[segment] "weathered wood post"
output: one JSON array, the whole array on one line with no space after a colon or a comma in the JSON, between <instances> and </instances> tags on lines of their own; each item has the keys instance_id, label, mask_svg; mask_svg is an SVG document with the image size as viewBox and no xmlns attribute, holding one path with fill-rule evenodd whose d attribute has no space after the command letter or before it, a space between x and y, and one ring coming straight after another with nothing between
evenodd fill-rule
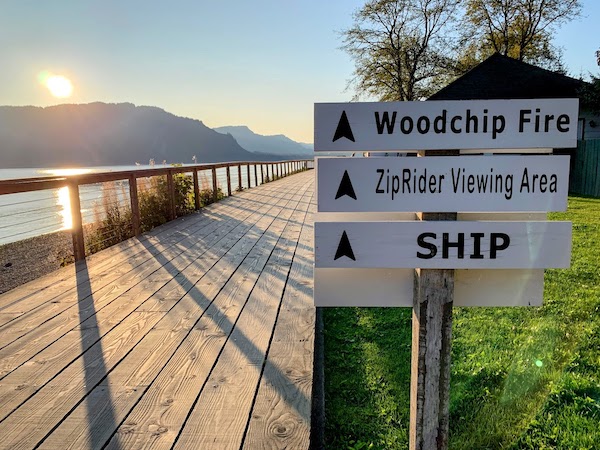
<instances>
[{"instance_id":1,"label":"weathered wood post","mask_svg":"<svg viewBox=\"0 0 600 450\"><path fill-rule=\"evenodd\" d=\"M410 402L409 450L446 450L448 446L449 418L449 400L452 318L452 312L454 296L454 269L415 269L412 324L411 379ZM457 213L417 213L419 220L452 221L457 220ZM419 152L420 156L450 156L459 155L459 151Z\"/></svg>"},{"instance_id":2,"label":"weathered wood post","mask_svg":"<svg viewBox=\"0 0 600 450\"><path fill-rule=\"evenodd\" d=\"M139 203L137 187L137 179L134 173L129 176L129 183L130 203L131 207L132 227L132 231L134 236L139 236L141 233L141 221L139 207Z\"/></svg>"},{"instance_id":3,"label":"weathered wood post","mask_svg":"<svg viewBox=\"0 0 600 450\"><path fill-rule=\"evenodd\" d=\"M77 179L70 180L68 185L72 223L72 230L71 228L73 247L74 257L75 261L85 260L85 250L80 200L79 191L79 187Z\"/></svg>"},{"instance_id":4,"label":"weathered wood post","mask_svg":"<svg viewBox=\"0 0 600 450\"><path fill-rule=\"evenodd\" d=\"M264 177L263 164L260 165L261 180L261 184L264 184Z\"/></svg>"},{"instance_id":5,"label":"weathered wood post","mask_svg":"<svg viewBox=\"0 0 600 450\"><path fill-rule=\"evenodd\" d=\"M251 177L250 164L247 164L247 180L248 190L251 186Z\"/></svg>"},{"instance_id":6,"label":"weathered wood post","mask_svg":"<svg viewBox=\"0 0 600 450\"><path fill-rule=\"evenodd\" d=\"M227 166L226 168L227 186L227 195L230 196L231 196L232 193L231 188L231 181L230 170L230 166Z\"/></svg>"},{"instance_id":7,"label":"weathered wood post","mask_svg":"<svg viewBox=\"0 0 600 450\"><path fill-rule=\"evenodd\" d=\"M216 167L213 166L212 169L212 177L213 197L213 202L216 202L218 198L217 193L218 185L217 187L217 182Z\"/></svg>"},{"instance_id":8,"label":"weathered wood post","mask_svg":"<svg viewBox=\"0 0 600 450\"><path fill-rule=\"evenodd\" d=\"M260 185L258 183L257 166L258 165L254 164L254 172L255 186L256 186Z\"/></svg>"},{"instance_id":9,"label":"weathered wood post","mask_svg":"<svg viewBox=\"0 0 600 450\"><path fill-rule=\"evenodd\" d=\"M169 170L167 173L167 187L168 191L169 209L169 220L174 220L176 217L176 209L175 190L174 186L173 173Z\"/></svg>"},{"instance_id":10,"label":"weathered wood post","mask_svg":"<svg viewBox=\"0 0 600 450\"><path fill-rule=\"evenodd\" d=\"M200 210L200 192L198 174L198 170L194 169L193 173L194 191L194 198L195 210Z\"/></svg>"},{"instance_id":11,"label":"weathered wood post","mask_svg":"<svg viewBox=\"0 0 600 450\"><path fill-rule=\"evenodd\" d=\"M242 178L241 169L241 165L238 165L238 191L242 191Z\"/></svg>"}]
</instances>

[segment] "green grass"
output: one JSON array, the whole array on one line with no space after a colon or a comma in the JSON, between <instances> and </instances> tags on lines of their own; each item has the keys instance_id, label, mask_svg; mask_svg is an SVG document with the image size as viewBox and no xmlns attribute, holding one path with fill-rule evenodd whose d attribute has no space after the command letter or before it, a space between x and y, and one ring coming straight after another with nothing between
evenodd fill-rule
<instances>
[{"instance_id":1,"label":"green grass","mask_svg":"<svg viewBox=\"0 0 600 450\"><path fill-rule=\"evenodd\" d=\"M545 276L544 306L539 308L454 308L450 420L450 448L464 450L489 449L600 449L600 199L570 197L568 212L549 214L551 219L573 221L573 252L571 268L566 270L547 270ZM376 308L333 308L324 310L325 332L325 353L326 445L332 449L400 449L408 446L411 329L411 313L410 309Z\"/></svg>"}]
</instances>

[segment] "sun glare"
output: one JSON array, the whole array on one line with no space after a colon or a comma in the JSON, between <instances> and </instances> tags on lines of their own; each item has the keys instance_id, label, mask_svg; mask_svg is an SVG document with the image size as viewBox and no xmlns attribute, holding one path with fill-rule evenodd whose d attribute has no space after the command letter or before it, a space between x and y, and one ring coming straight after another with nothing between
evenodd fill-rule
<instances>
[{"instance_id":1,"label":"sun glare","mask_svg":"<svg viewBox=\"0 0 600 450\"><path fill-rule=\"evenodd\" d=\"M59 189L57 195L57 204L62 208L59 213L62 218L62 222L63 229L70 229L73 227L71 210L70 203L70 199L69 188L66 186Z\"/></svg>"},{"instance_id":2,"label":"sun glare","mask_svg":"<svg viewBox=\"0 0 600 450\"><path fill-rule=\"evenodd\" d=\"M58 98L63 98L68 97L72 94L73 88L71 81L65 77L60 75L53 75L48 77L45 83L46 86L49 90L52 95Z\"/></svg>"},{"instance_id":3,"label":"sun glare","mask_svg":"<svg viewBox=\"0 0 600 450\"><path fill-rule=\"evenodd\" d=\"M51 73L47 70L44 70L39 73L37 77L39 82L49 90L49 91L54 97L61 98L69 97L73 91L73 87L72 83L69 79L64 76Z\"/></svg>"},{"instance_id":4,"label":"sun glare","mask_svg":"<svg viewBox=\"0 0 600 450\"><path fill-rule=\"evenodd\" d=\"M66 176L81 175L90 173L94 170L87 168L60 168L56 169L48 169L37 171L41 174L55 176Z\"/></svg>"}]
</instances>

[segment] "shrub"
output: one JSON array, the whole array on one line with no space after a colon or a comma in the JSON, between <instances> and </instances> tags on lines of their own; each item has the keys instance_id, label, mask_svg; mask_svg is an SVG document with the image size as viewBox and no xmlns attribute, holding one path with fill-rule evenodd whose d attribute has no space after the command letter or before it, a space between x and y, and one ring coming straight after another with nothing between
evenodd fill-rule
<instances>
[{"instance_id":1,"label":"shrub","mask_svg":"<svg viewBox=\"0 0 600 450\"><path fill-rule=\"evenodd\" d=\"M203 207L212 203L213 203L213 190L211 189L203 189L199 191L200 205L202 207ZM221 188L217 188L217 201L223 199L225 196Z\"/></svg>"}]
</instances>

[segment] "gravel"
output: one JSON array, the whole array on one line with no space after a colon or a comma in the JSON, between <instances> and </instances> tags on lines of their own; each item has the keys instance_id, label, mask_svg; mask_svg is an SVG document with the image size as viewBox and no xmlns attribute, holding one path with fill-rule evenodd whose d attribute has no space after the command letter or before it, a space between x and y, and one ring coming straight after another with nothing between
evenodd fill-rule
<instances>
[{"instance_id":1,"label":"gravel","mask_svg":"<svg viewBox=\"0 0 600 450\"><path fill-rule=\"evenodd\" d=\"M73 261L72 239L69 231L60 231L0 246L0 294L52 272Z\"/></svg>"}]
</instances>

